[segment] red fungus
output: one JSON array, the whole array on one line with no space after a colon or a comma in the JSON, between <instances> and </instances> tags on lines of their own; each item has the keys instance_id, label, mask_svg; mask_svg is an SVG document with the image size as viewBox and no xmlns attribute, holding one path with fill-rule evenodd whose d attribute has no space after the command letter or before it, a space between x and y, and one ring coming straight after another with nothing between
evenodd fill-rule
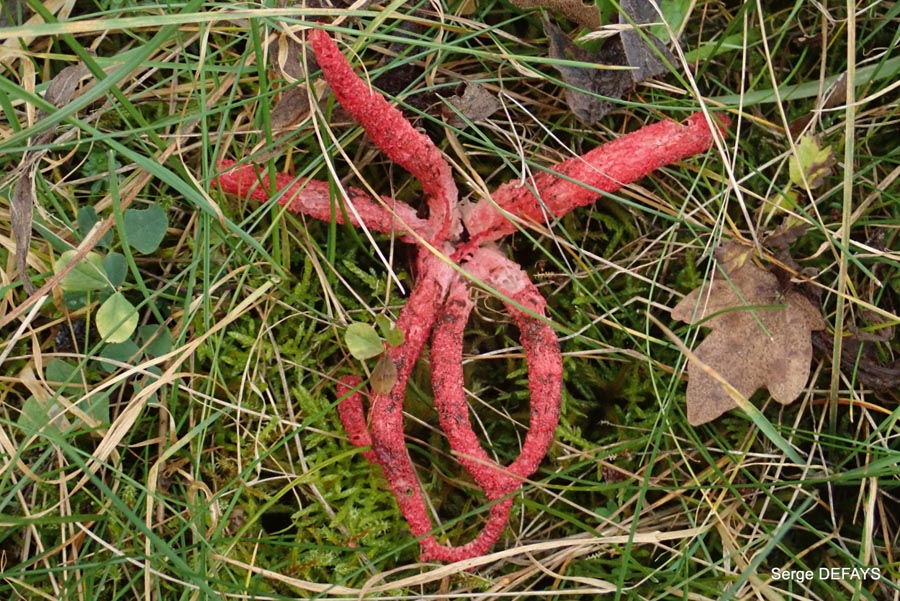
<instances>
[{"instance_id":1,"label":"red fungus","mask_svg":"<svg viewBox=\"0 0 900 601\"><path fill-rule=\"evenodd\" d=\"M263 202L275 197L292 212L303 214L326 221L330 221L332 214L331 187L329 183L312 179L298 179L284 173L276 173L274 186L270 186L267 174L254 165L237 167L234 161L224 160L218 165L222 173L216 177L216 185L230 194L242 197L247 197ZM359 227L362 223L370 230L386 233L398 233L405 241L414 242L415 238L403 234L414 231L420 234L431 231L428 223L417 216L415 209L404 203L390 198L382 198L380 203L374 200L365 192L356 188L346 187L348 204L356 211L347 213L352 226ZM339 211L333 216L340 225L345 222L343 214Z\"/></svg>"},{"instance_id":2,"label":"red fungus","mask_svg":"<svg viewBox=\"0 0 900 601\"><path fill-rule=\"evenodd\" d=\"M459 219L456 207L458 193L449 164L444 160L440 151L426 135L418 131L405 119L400 111L392 106L379 94L358 77L340 51L332 38L323 30L316 29L309 32L308 39L323 73L339 103L364 129L373 142L393 161L411 173L421 184L430 210L429 221L440 228L429 241L438 244L459 233Z\"/></svg>"},{"instance_id":3,"label":"red fungus","mask_svg":"<svg viewBox=\"0 0 900 601\"><path fill-rule=\"evenodd\" d=\"M595 202L603 192L611 193L659 168L676 161L707 150L713 142L713 134L704 115L698 113L691 116L682 124L667 120L652 124L600 146L582 156L574 157L538 174L524 185L520 182L512 182L501 185L492 195L493 202L480 202L463 208L463 222L471 238L478 241L494 240L517 230L516 226L503 212L538 223L561 216L576 208ZM722 125L728 125L727 117L721 116Z\"/></svg>"},{"instance_id":4,"label":"red fungus","mask_svg":"<svg viewBox=\"0 0 900 601\"><path fill-rule=\"evenodd\" d=\"M486 554L504 531L515 495L526 478L535 472L549 449L559 417L562 383L562 361L557 339L545 316L546 302L524 271L488 242L517 230L506 214L539 223L595 201L602 192L611 192L665 165L708 149L714 137L705 115L695 114L683 124L667 121L651 125L562 163L534 177L527 187L517 182L502 185L491 198L465 207L461 214L450 166L430 139L414 129L404 116L356 75L331 38L322 30L311 30L308 37L319 64L338 101L364 129L374 143L421 182L429 208L428 220L419 219L411 206L386 196L377 201L358 189L349 188L345 199L350 224L382 232L399 232L408 243L428 242L420 251L417 282L396 323L405 341L387 352L397 368L397 380L388 394L372 394L367 420L357 377L346 377L338 384L339 414L351 443L364 449L366 459L381 466L391 490L414 536L419 537L423 559L456 561ZM472 304L469 298L469 282L450 264L453 260L474 279L505 296L504 305L519 329L529 373L531 408L529 428L520 455L506 467L498 464L485 453L470 423L462 373L463 335ZM440 423L457 458L491 502L487 521L473 540L462 546L443 545L434 538L431 520L403 435L403 404L408 376L431 336L433 390ZM271 188L263 168L223 161L215 182L224 192L264 200L274 197L290 210L324 220L332 218L329 184L312 179L296 180L280 173ZM459 241L464 227L470 237L467 243ZM333 215L342 224L343 215Z\"/></svg>"}]
</instances>

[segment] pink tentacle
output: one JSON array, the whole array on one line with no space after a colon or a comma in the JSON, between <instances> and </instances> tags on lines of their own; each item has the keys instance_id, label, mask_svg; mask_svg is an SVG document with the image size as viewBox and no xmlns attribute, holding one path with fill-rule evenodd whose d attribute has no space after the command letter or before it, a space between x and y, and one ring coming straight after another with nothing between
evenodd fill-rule
<instances>
[{"instance_id":1,"label":"pink tentacle","mask_svg":"<svg viewBox=\"0 0 900 601\"><path fill-rule=\"evenodd\" d=\"M487 554L502 535L508 522L511 509L513 505L513 498L507 497L496 502L490 507L488 519L481 528L477 536L468 543L458 546L443 545L437 542L432 535L420 541L423 551L420 558L424 561L437 560L437 561L452 562L460 561Z\"/></svg>"},{"instance_id":2,"label":"pink tentacle","mask_svg":"<svg viewBox=\"0 0 900 601\"><path fill-rule=\"evenodd\" d=\"M453 278L457 277L455 271L440 259L428 253L423 253L419 260L420 270L419 279L397 321L397 326L404 334L404 343L387 351L397 367L397 378L394 386L388 394L373 395L370 411L371 435L375 459L382 468L389 486L414 536L427 538L432 529L431 521L424 499L405 441L403 425L403 405L408 378L430 335L440 307Z\"/></svg>"},{"instance_id":3,"label":"pink tentacle","mask_svg":"<svg viewBox=\"0 0 900 601\"><path fill-rule=\"evenodd\" d=\"M500 499L498 494L491 499L498 501L490 507L488 520L475 539L463 546L442 545L432 536L432 522L405 442L402 413L406 384L416 361L421 353L434 325L448 290L454 286L454 281L459 277L453 269L440 258L427 253L420 261L420 275L417 285L397 320L397 327L404 332L405 340L403 344L390 350L389 355L397 367L397 380L392 390L387 395L374 395L371 408L371 442L375 461L381 466L393 494L415 537L420 538L423 560L458 561L486 553L503 533L512 505L512 498ZM347 408L352 428L357 429L357 406L353 405Z\"/></svg>"},{"instance_id":4,"label":"pink tentacle","mask_svg":"<svg viewBox=\"0 0 900 601\"><path fill-rule=\"evenodd\" d=\"M697 112L682 124L668 120L652 124L600 146L582 156L574 157L556 165L548 172L541 172L525 185L520 182L510 182L499 187L492 195L493 202L485 200L462 208L463 221L472 241L472 245L496 239L516 231L516 226L498 207L526 221L543 223L549 218L559 218L574 209L595 202L603 192L611 193L665 165L707 150L713 142L713 133L704 115ZM724 116L718 116L724 127L729 120Z\"/></svg>"},{"instance_id":5,"label":"pink tentacle","mask_svg":"<svg viewBox=\"0 0 900 601\"><path fill-rule=\"evenodd\" d=\"M344 224L343 211L333 210L331 186L326 182L312 179L297 179L287 173L278 173L275 177L275 185L271 187L267 171L263 166L248 165L232 168L234 161L223 160L219 165L221 173L214 180L214 184L225 193L264 202L280 193L279 203L295 213L302 214L328 222L333 216L338 223ZM361 190L351 187L346 189L349 203L353 205L360 219L356 218L353 211L348 209L347 214L353 226L365 225L368 229L384 233L397 233L409 241L415 240L407 233L413 231L426 238L430 237L431 228L427 221L420 219L413 208L402 202L389 197L382 197L383 206Z\"/></svg>"},{"instance_id":6,"label":"pink tentacle","mask_svg":"<svg viewBox=\"0 0 900 601\"><path fill-rule=\"evenodd\" d=\"M529 386L531 407L528 430L519 457L508 466L508 471L520 478L527 478L536 471L549 449L559 420L563 372L561 354L557 338L552 328L542 318L546 312L546 301L524 271L494 247L483 247L476 250L470 263L466 265L473 275L511 299L512 303L503 301L520 330L520 341L525 352L529 375Z\"/></svg>"},{"instance_id":7,"label":"pink tentacle","mask_svg":"<svg viewBox=\"0 0 900 601\"><path fill-rule=\"evenodd\" d=\"M506 468L496 463L484 450L471 425L464 389L462 360L464 332L472 306L466 282L460 278L453 283L433 335L431 352L432 360L432 379L435 405L441 426L458 460L492 501L518 489L521 485L521 480L510 475Z\"/></svg>"},{"instance_id":8,"label":"pink tentacle","mask_svg":"<svg viewBox=\"0 0 900 601\"><path fill-rule=\"evenodd\" d=\"M337 386L338 398L347 397L337 405L339 417L351 443L358 448L371 447L372 441L362 403L361 392L352 390L360 385L361 379L355 376L348 376L341 378ZM371 463L377 463L376 455L370 448L361 453Z\"/></svg>"},{"instance_id":9,"label":"pink tentacle","mask_svg":"<svg viewBox=\"0 0 900 601\"><path fill-rule=\"evenodd\" d=\"M429 221L434 229L434 236L429 241L438 246L443 242L456 237L460 230L459 216L456 206L458 193L449 165L430 138L416 130L403 116L401 112L389 104L382 96L367 85L353 70L333 40L323 29L312 29L307 36L318 62L339 103L364 129L373 142L394 162L403 167L421 183L429 208Z\"/></svg>"}]
</instances>

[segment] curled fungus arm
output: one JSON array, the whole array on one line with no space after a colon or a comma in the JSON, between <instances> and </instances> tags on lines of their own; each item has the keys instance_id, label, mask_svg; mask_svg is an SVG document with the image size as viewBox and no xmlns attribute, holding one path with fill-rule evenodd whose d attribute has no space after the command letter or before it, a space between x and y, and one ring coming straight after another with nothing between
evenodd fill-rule
<instances>
[{"instance_id":1,"label":"curled fungus arm","mask_svg":"<svg viewBox=\"0 0 900 601\"><path fill-rule=\"evenodd\" d=\"M366 417L362 402L362 395L360 391L355 389L361 385L361 378L354 376L347 376L340 379L337 388L337 393L340 400L337 407L339 417L351 443L358 448L372 447L372 439L369 431ZM378 462L372 449L363 450L363 456L371 463Z\"/></svg>"},{"instance_id":2,"label":"curled fungus arm","mask_svg":"<svg viewBox=\"0 0 900 601\"><path fill-rule=\"evenodd\" d=\"M535 472L550 446L558 423L562 384L562 368L561 355L554 331L544 320L546 302L524 271L495 248L483 247L477 250L466 266L474 276L506 297L504 305L517 324L528 367L531 408L528 432L520 456L507 467L500 466L486 454L472 429L463 387L462 356L463 334L472 305L465 282L454 282L434 334L432 345L432 377L436 406L441 425L460 462L492 500L520 487L523 480Z\"/></svg>"}]
</instances>

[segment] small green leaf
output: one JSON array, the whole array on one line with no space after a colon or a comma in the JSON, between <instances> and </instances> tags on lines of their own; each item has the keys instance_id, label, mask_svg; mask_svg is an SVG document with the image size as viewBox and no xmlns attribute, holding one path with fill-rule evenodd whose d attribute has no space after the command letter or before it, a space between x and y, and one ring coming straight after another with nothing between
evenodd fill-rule
<instances>
[{"instance_id":1,"label":"small green leaf","mask_svg":"<svg viewBox=\"0 0 900 601\"><path fill-rule=\"evenodd\" d=\"M98 355L102 359L107 359L110 361L98 361L101 369L108 373L112 373L121 367L113 362L130 365L140 356L140 350L137 344L132 340L125 340L124 342L105 345Z\"/></svg>"},{"instance_id":2,"label":"small green leaf","mask_svg":"<svg viewBox=\"0 0 900 601\"><path fill-rule=\"evenodd\" d=\"M115 252L111 252L103 258L102 264L107 276L109 284L114 287L117 287L123 283L127 274L127 263L125 257L121 253Z\"/></svg>"},{"instance_id":3,"label":"small green leaf","mask_svg":"<svg viewBox=\"0 0 900 601\"><path fill-rule=\"evenodd\" d=\"M127 238L128 244L139 252L145 254L150 254L158 249L166 233L168 225L168 219L165 210L158 205L154 204L145 209L129 209L125 211L124 220L125 233Z\"/></svg>"},{"instance_id":4,"label":"small green leaf","mask_svg":"<svg viewBox=\"0 0 900 601\"><path fill-rule=\"evenodd\" d=\"M74 266L72 270L64 277L60 283L61 288L67 292L82 292L106 289L109 285L102 263L102 258L98 253L88 252L86 256ZM70 263L78 252L74 250L68 250L61 254L54 264L54 273L60 273L64 267Z\"/></svg>"},{"instance_id":5,"label":"small green leaf","mask_svg":"<svg viewBox=\"0 0 900 601\"><path fill-rule=\"evenodd\" d=\"M53 359L45 365L45 376L49 384L58 384L61 392L65 394L70 394L69 389L80 390L80 379L77 375L78 369L77 367L61 359Z\"/></svg>"},{"instance_id":6,"label":"small green leaf","mask_svg":"<svg viewBox=\"0 0 900 601\"><path fill-rule=\"evenodd\" d=\"M146 380L142 380L140 381L135 381L132 383L132 387L134 395L136 395L146 390L147 384ZM158 395L157 391L153 391L150 395L146 397L146 401L145 401L147 405L155 405L158 401Z\"/></svg>"},{"instance_id":7,"label":"small green leaf","mask_svg":"<svg viewBox=\"0 0 900 601\"><path fill-rule=\"evenodd\" d=\"M816 138L805 134L799 140L796 147L796 153L792 154L789 163L789 171L791 183L796 186L802 188L807 186L811 189L821 186L824 182L825 177L829 174L835 162L834 154L830 146L821 148Z\"/></svg>"},{"instance_id":8,"label":"small green leaf","mask_svg":"<svg viewBox=\"0 0 900 601\"><path fill-rule=\"evenodd\" d=\"M82 239L86 238L93 226L100 221L96 211L93 206L85 206L78 210L76 219L79 233ZM108 230L98 242L98 246L109 247L113 241L113 232Z\"/></svg>"},{"instance_id":9,"label":"small green leaf","mask_svg":"<svg viewBox=\"0 0 900 601\"><path fill-rule=\"evenodd\" d=\"M84 412L102 425L110 423L109 406L109 391L102 391L100 392L91 394L88 399L88 405L84 408Z\"/></svg>"},{"instance_id":10,"label":"small green leaf","mask_svg":"<svg viewBox=\"0 0 900 601\"><path fill-rule=\"evenodd\" d=\"M117 292L103 302L95 317L97 329L103 339L107 342L112 344L124 342L133 334L137 326L139 317L138 312L122 293Z\"/></svg>"},{"instance_id":11,"label":"small green leaf","mask_svg":"<svg viewBox=\"0 0 900 601\"><path fill-rule=\"evenodd\" d=\"M30 395L23 404L16 424L28 434L36 433L45 425L59 432L67 431L71 424L65 415L65 411L59 403L49 398L42 401Z\"/></svg>"},{"instance_id":12,"label":"small green leaf","mask_svg":"<svg viewBox=\"0 0 900 601\"><path fill-rule=\"evenodd\" d=\"M687 16L694 7L694 0L662 0L658 4L663 16L664 20L673 31L679 31ZM666 25L657 25L650 28L650 32L655 36L667 42L669 41L668 29Z\"/></svg>"},{"instance_id":13,"label":"small green leaf","mask_svg":"<svg viewBox=\"0 0 900 601\"><path fill-rule=\"evenodd\" d=\"M377 356L384 352L384 342L379 336L375 328L368 324L360 323L353 323L348 326L345 333L345 341L352 356L359 360L363 360Z\"/></svg>"},{"instance_id":14,"label":"small green leaf","mask_svg":"<svg viewBox=\"0 0 900 601\"><path fill-rule=\"evenodd\" d=\"M34 396L29 396L23 403L17 421L17 425L29 434L37 432L42 424L47 423L47 411Z\"/></svg>"},{"instance_id":15,"label":"small green leaf","mask_svg":"<svg viewBox=\"0 0 900 601\"><path fill-rule=\"evenodd\" d=\"M77 367L62 359L53 359L45 365L45 374L46 378L49 382L64 383L70 383L78 381L75 375L77 371Z\"/></svg>"},{"instance_id":16,"label":"small green leaf","mask_svg":"<svg viewBox=\"0 0 900 601\"><path fill-rule=\"evenodd\" d=\"M767 212L770 214L777 214L781 212L791 211L797 208L799 196L798 191L794 188L791 188L779 193L770 200L770 205Z\"/></svg>"},{"instance_id":17,"label":"small green leaf","mask_svg":"<svg viewBox=\"0 0 900 601\"><path fill-rule=\"evenodd\" d=\"M404 334L400 329L396 328L394 324L390 319L383 315L376 315L376 321L382 336L389 345L393 347L398 346L404 342Z\"/></svg>"},{"instance_id":18,"label":"small green leaf","mask_svg":"<svg viewBox=\"0 0 900 601\"><path fill-rule=\"evenodd\" d=\"M163 326L149 325L138 327L139 337L142 343L145 347L146 354L151 357L159 357L171 351L172 347L172 336L168 329Z\"/></svg>"}]
</instances>

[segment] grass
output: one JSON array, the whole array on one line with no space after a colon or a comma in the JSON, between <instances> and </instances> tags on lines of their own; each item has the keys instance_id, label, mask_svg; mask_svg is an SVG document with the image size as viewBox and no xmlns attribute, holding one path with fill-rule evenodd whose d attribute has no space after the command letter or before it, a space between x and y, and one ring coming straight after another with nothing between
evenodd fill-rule
<instances>
[{"instance_id":1,"label":"grass","mask_svg":"<svg viewBox=\"0 0 900 601\"><path fill-rule=\"evenodd\" d=\"M888 2L819 6L812 3L666 2L665 7L689 6L679 45L691 65L635 89L601 122L587 126L572 117L543 37L539 11L523 11L500 2L374 5L354 11L195 1L155 5L127 0L75 0L67 17L33 0L4 3L4 9L45 12L43 25L0 13L0 220L0 597L9 599L570 598L895 599L900 597L898 470L897 306L900 301L900 152L897 142L900 3ZM254 161L416 202L417 183L385 160L330 100L290 127L272 130L273 109L288 89L303 89L308 80L280 69L289 33L339 14L352 15L335 28L354 64L408 111L455 165L462 191L488 189L659 118L681 118L702 104L727 110L735 122L724 147L672 166L543 230L517 234L504 246L542 288L561 339L566 373L562 419L551 455L518 499L505 538L487 557L451 567L416 563L417 548L382 480L347 441L335 413L334 378L371 369L351 358L341 337L347 323L395 318L415 277L405 244L219 195L209 186L220 157ZM710 253L723 239L762 240L786 215L772 206L788 185L788 166L804 125L834 149L837 167L818 188L799 194L790 212L809 228L790 248L829 325L814 354L809 386L795 404L779 407L762 390L752 399L759 413L732 412L707 426L691 427L685 417L685 356L657 323L693 348L704 330L673 323L667 311L711 274ZM467 333L467 386L477 429L500 459L513 458L527 426L526 376L514 333L492 299L481 298ZM406 405L408 445L447 541L467 542L479 529L485 501L461 473L438 429L430 395L427 360L419 363ZM28 295L16 273L10 210L24 158L45 150L36 166L34 232L26 263L38 294ZM503 110L468 128L445 127L440 108L463 80L479 81L503 100ZM117 345L98 334L99 308L115 292L127 299L139 326ZM78 289L62 278L60 256L73 248L102 262L102 283ZM74 97L57 109L42 99L51 78L79 61L90 69ZM824 110L823 103L844 71L854 84ZM876 568L881 578L850 572L826 579L818 570ZM812 570L815 577L774 578L775 570ZM149 220L149 206L165 209L164 232Z\"/></svg>"}]
</instances>

